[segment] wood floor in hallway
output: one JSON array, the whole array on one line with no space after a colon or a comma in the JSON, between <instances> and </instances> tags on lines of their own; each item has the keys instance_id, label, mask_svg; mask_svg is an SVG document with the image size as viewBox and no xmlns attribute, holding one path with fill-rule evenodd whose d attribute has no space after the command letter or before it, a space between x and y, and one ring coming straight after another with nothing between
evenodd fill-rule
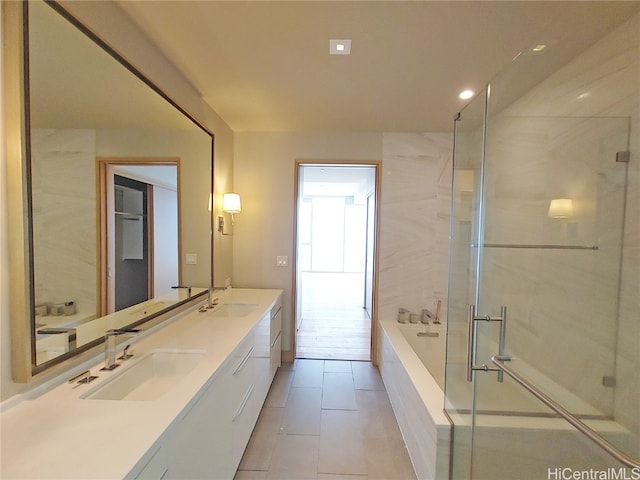
<instances>
[{"instance_id":1,"label":"wood floor in hallway","mask_svg":"<svg viewBox=\"0 0 640 480\"><path fill-rule=\"evenodd\" d=\"M352 273L334 273L302 272L302 320L297 329L296 352L297 358L351 360L369 361L371 357L370 351L371 335L371 320L364 307L364 274Z\"/></svg>"},{"instance_id":2,"label":"wood floor in hallway","mask_svg":"<svg viewBox=\"0 0 640 480\"><path fill-rule=\"evenodd\" d=\"M378 480L412 480L416 479L406 448L378 370L370 362L297 359L293 364L283 365L277 373L234 480Z\"/></svg>"}]
</instances>

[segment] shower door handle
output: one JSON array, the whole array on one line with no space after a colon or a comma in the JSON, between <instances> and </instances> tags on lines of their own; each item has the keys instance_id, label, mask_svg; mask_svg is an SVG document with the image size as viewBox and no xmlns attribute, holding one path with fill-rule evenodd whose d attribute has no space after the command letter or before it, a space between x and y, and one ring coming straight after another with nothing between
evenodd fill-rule
<instances>
[{"instance_id":1,"label":"shower door handle","mask_svg":"<svg viewBox=\"0 0 640 480\"><path fill-rule=\"evenodd\" d=\"M467 351L466 374L466 380L470 383L473 379L473 372L477 370L486 371L496 371L498 375L497 381L502 383L504 374L501 369L489 367L486 363L479 366L475 366L475 361L477 342L477 322L481 321L492 322L501 322L500 328L498 353L497 358L503 361L509 361L510 357L505 354L506 318L507 307L502 305L499 317L483 316L478 316L475 305L471 304L468 309L468 338Z\"/></svg>"},{"instance_id":2,"label":"shower door handle","mask_svg":"<svg viewBox=\"0 0 640 480\"><path fill-rule=\"evenodd\" d=\"M475 305L471 304L468 309L468 337L467 352L466 375L466 381L471 382L473 378L473 366L475 362L476 331L475 315L476 311Z\"/></svg>"}]
</instances>

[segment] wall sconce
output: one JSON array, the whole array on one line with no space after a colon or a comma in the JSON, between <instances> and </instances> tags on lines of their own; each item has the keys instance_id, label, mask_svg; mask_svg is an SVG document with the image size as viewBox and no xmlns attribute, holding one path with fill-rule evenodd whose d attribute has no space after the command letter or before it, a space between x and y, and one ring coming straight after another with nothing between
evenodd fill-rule
<instances>
[{"instance_id":1,"label":"wall sconce","mask_svg":"<svg viewBox=\"0 0 640 480\"><path fill-rule=\"evenodd\" d=\"M573 213L573 206L572 199L564 198L558 199L552 199L550 203L548 214L549 218L560 219L566 219L572 217Z\"/></svg>"},{"instance_id":2,"label":"wall sconce","mask_svg":"<svg viewBox=\"0 0 640 480\"><path fill-rule=\"evenodd\" d=\"M235 220L234 215L241 212L241 203L239 194L231 193L223 194L223 212L231 214L231 222L233 226ZM224 232L224 216L218 216L218 230L221 234L226 235L230 235Z\"/></svg>"}]
</instances>

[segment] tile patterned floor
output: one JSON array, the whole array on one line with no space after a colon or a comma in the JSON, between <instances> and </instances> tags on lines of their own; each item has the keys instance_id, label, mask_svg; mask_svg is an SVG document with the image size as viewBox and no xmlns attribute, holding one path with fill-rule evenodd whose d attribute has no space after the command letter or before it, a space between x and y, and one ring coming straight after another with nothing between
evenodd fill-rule
<instances>
[{"instance_id":1,"label":"tile patterned floor","mask_svg":"<svg viewBox=\"0 0 640 480\"><path fill-rule=\"evenodd\" d=\"M303 480L307 479L318 480L412 480L416 478L381 378L377 369L368 362L298 359L293 364L283 365L277 373L236 475L235 480Z\"/></svg>"}]
</instances>

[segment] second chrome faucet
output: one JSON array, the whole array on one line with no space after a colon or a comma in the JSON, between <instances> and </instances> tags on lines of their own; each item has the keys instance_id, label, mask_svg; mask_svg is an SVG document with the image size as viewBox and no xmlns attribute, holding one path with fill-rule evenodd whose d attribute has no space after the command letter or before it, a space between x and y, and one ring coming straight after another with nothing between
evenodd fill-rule
<instances>
[{"instance_id":1,"label":"second chrome faucet","mask_svg":"<svg viewBox=\"0 0 640 480\"><path fill-rule=\"evenodd\" d=\"M100 370L112 370L118 367L120 365L116 361L116 337L123 335L136 335L142 331L138 329L113 329L105 331L105 362L104 367ZM132 356L128 351L129 346L127 346L121 358L126 360Z\"/></svg>"}]
</instances>

